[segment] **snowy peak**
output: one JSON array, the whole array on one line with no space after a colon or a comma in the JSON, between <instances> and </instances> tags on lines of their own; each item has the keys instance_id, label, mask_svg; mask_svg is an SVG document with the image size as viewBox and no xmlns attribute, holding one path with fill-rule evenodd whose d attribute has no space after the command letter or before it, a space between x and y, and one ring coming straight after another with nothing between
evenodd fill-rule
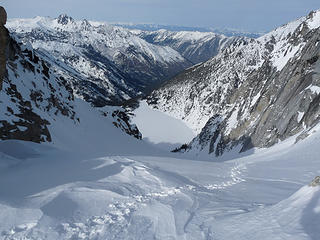
<instances>
[{"instance_id":1,"label":"snowy peak","mask_svg":"<svg viewBox=\"0 0 320 240\"><path fill-rule=\"evenodd\" d=\"M73 21L75 20L71 17L65 14L61 14L57 19L57 21L59 24L66 25L69 23L75 22Z\"/></svg>"},{"instance_id":2,"label":"snowy peak","mask_svg":"<svg viewBox=\"0 0 320 240\"><path fill-rule=\"evenodd\" d=\"M309 31L320 27L320 10L316 10L318 11L314 11L310 12L308 16L304 17L302 17L296 20L283 25L272 31L264 35L257 39L259 41L265 42L271 40L269 39L273 38L277 41L280 41L289 38L293 33L301 31L305 27L307 27ZM305 32L307 31L306 29Z\"/></svg>"}]
</instances>

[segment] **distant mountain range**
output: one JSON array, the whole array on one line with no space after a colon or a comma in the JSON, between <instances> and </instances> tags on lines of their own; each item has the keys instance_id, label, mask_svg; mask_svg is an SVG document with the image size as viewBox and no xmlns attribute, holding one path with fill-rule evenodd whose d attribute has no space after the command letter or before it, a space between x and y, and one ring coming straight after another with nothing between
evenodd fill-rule
<instances>
[{"instance_id":1,"label":"distant mountain range","mask_svg":"<svg viewBox=\"0 0 320 240\"><path fill-rule=\"evenodd\" d=\"M12 19L7 24L9 30L25 43L31 43L32 47L49 56L62 67L75 77L75 81L70 82L77 95L90 102L95 106L118 105L129 99L147 95L153 89L172 77L195 64L206 61L216 55L231 43L240 37L229 37L211 32L176 32L160 30L155 32L150 32L138 30L131 30L101 22L96 22L84 20L78 21L67 15L61 15L57 18L39 17L31 19Z\"/></svg>"},{"instance_id":2,"label":"distant mountain range","mask_svg":"<svg viewBox=\"0 0 320 240\"><path fill-rule=\"evenodd\" d=\"M62 15L57 18L39 17L32 19L16 19L12 20L7 23L9 30L25 43L29 42L34 48L46 53L55 61L69 71L71 75L75 76L77 80L70 83L78 95L97 106L103 106L107 104L118 104L124 101L148 93L155 86L172 77L193 64L191 63L170 47L151 44L133 34L128 30L103 23L94 22L90 22L86 20L76 21L67 15Z\"/></svg>"},{"instance_id":3,"label":"distant mountain range","mask_svg":"<svg viewBox=\"0 0 320 240\"><path fill-rule=\"evenodd\" d=\"M151 31L166 30L176 32L182 31L197 32L211 32L224 35L228 37L238 36L245 37L253 38L257 38L264 34L266 32L253 32L243 31L235 29L228 29L214 28L196 27L192 27L180 26L172 25L150 24L146 24L140 23L142 24L126 23L111 23L112 25L117 26L123 27L129 29L133 29L145 31Z\"/></svg>"}]
</instances>

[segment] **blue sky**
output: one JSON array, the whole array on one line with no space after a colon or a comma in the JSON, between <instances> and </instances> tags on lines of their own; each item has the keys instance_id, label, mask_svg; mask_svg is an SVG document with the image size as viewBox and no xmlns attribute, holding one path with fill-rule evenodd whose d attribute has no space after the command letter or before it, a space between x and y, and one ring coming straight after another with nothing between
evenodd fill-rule
<instances>
[{"instance_id":1,"label":"blue sky","mask_svg":"<svg viewBox=\"0 0 320 240\"><path fill-rule=\"evenodd\" d=\"M151 23L188 26L226 28L233 28L250 31L267 31L302 16L306 15L312 10L320 9L320 0L219 0L126 0L43 0L5 0L0 2L7 10L9 17L23 17L46 16L56 17L61 13L65 13L77 19L99 20L113 22Z\"/></svg>"}]
</instances>

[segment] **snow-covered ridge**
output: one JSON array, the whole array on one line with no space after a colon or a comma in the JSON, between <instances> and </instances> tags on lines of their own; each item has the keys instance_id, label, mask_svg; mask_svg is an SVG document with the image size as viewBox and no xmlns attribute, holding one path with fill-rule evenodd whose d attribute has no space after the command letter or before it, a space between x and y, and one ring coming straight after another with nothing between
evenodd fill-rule
<instances>
[{"instance_id":1,"label":"snow-covered ridge","mask_svg":"<svg viewBox=\"0 0 320 240\"><path fill-rule=\"evenodd\" d=\"M35 30L39 30L51 32L60 31L74 33L76 34L69 39L73 45L90 44L101 41L105 44L107 48L110 48L110 57L118 52L120 52L129 45L140 45L141 48L146 54L154 59L154 61L162 62L167 61L183 60L180 55L170 48L164 47L158 47L148 43L120 27L116 27L102 22L90 22L86 20L78 21L73 20L72 18L62 14L59 18L40 17L40 16L30 19L10 19L7 24L7 27L11 30L17 33L30 33ZM71 43L66 39L60 39L66 43ZM38 48L42 47L45 49L45 45L39 45Z\"/></svg>"},{"instance_id":2,"label":"snow-covered ridge","mask_svg":"<svg viewBox=\"0 0 320 240\"><path fill-rule=\"evenodd\" d=\"M56 60L62 62L75 71L82 82L73 84L78 95L98 106L104 105L108 103L116 103L143 94L155 85L183 70L191 64L176 51L169 47L153 45L133 34L129 30L103 23L81 20L77 21L66 15L62 15L57 18L42 17L38 17L31 19L10 19L7 24L9 30L16 34L26 42L30 42L35 49L45 51L54 56ZM99 99L92 99L91 95Z\"/></svg>"},{"instance_id":3,"label":"snow-covered ridge","mask_svg":"<svg viewBox=\"0 0 320 240\"><path fill-rule=\"evenodd\" d=\"M162 29L157 31L148 31L132 30L131 32L135 34L149 42L155 44L162 46L169 46L179 52L183 56L191 61L195 64L206 61L211 58L215 56L235 41L243 37L227 37L222 34L218 34L211 32L187 31L170 31Z\"/></svg>"},{"instance_id":4,"label":"snow-covered ridge","mask_svg":"<svg viewBox=\"0 0 320 240\"><path fill-rule=\"evenodd\" d=\"M253 146L266 147L286 138L308 129L318 122L309 108L315 104L318 93L315 89L320 85L318 78L318 60L319 44L318 40L320 23L319 19L320 11L311 13L307 16L287 24L257 39L239 39L235 41L210 60L187 70L170 81L159 89L153 92L148 101L158 109L186 122L186 124L200 134L190 146L195 149L201 144L200 150L206 149L219 155L227 148L232 148L240 142L246 141L247 146ZM301 99L309 99L306 103ZM305 117L301 118L303 112ZM227 147L230 142L234 142Z\"/></svg>"},{"instance_id":5,"label":"snow-covered ridge","mask_svg":"<svg viewBox=\"0 0 320 240\"><path fill-rule=\"evenodd\" d=\"M172 25L162 25L156 24L140 23L123 23L120 22L116 23L110 23L111 25L123 27L131 30L139 32L144 31L153 32L161 30L163 31L163 30L175 32L210 32L231 37L240 37L257 38L262 35L263 35L263 32L251 32L243 30L228 28L215 28L193 27L182 26Z\"/></svg>"}]
</instances>

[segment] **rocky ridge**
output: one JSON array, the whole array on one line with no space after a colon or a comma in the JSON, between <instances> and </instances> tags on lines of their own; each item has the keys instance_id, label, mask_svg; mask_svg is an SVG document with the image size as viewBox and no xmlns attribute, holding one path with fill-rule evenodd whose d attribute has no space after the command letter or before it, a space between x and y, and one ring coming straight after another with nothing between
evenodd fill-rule
<instances>
[{"instance_id":1,"label":"rocky ridge","mask_svg":"<svg viewBox=\"0 0 320 240\"><path fill-rule=\"evenodd\" d=\"M156 85L173 76L192 65L176 51L169 47L153 45L124 29L99 22L93 22L85 20L77 21L66 15L61 15L57 18L37 17L33 19L16 19L10 20L7 24L9 30L13 32L26 43L30 42L35 49L45 52L50 55L73 75L76 75L77 81L72 82L71 84L77 95L96 106L100 107L109 104L117 105L124 101L147 93Z\"/></svg>"},{"instance_id":2,"label":"rocky ridge","mask_svg":"<svg viewBox=\"0 0 320 240\"><path fill-rule=\"evenodd\" d=\"M211 60L189 69L171 80L159 89L153 92L147 101L155 107L184 121L199 134L188 146L188 151L204 151L220 156L226 152L237 147L238 151L245 151L254 147L269 147L291 136L297 135L297 141L311 133L313 127L319 122L320 64L319 58L320 54L320 11L311 13L307 16L285 25L257 39L236 41Z\"/></svg>"},{"instance_id":3,"label":"rocky ridge","mask_svg":"<svg viewBox=\"0 0 320 240\"><path fill-rule=\"evenodd\" d=\"M220 53L224 49L231 45L234 42L244 37L227 37L224 35L211 32L185 31L180 31L176 32L162 29L157 31L136 31L138 30L131 31L148 42L154 44L162 46L168 46L177 51L184 57L190 61L195 64L206 61Z\"/></svg>"}]
</instances>

